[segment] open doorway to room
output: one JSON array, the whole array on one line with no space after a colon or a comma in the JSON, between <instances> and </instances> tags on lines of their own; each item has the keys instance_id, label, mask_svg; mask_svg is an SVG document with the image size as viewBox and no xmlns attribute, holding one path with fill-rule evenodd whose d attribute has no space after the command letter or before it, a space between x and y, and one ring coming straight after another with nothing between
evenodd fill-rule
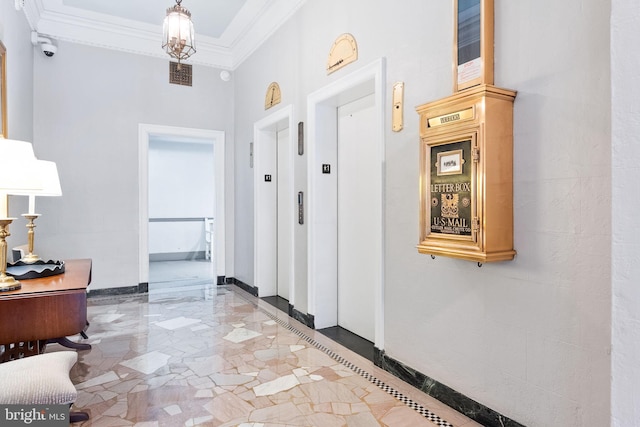
<instances>
[{"instance_id":1,"label":"open doorway to room","mask_svg":"<svg viewBox=\"0 0 640 427\"><path fill-rule=\"evenodd\" d=\"M289 304L294 304L295 291L293 287L294 269L294 226L296 222L294 216L295 205L293 172L294 146L292 137L293 121L293 108L289 106L281 109L254 124L254 284L258 290L258 295L266 301L287 313Z\"/></svg>"},{"instance_id":2,"label":"open doorway to room","mask_svg":"<svg viewBox=\"0 0 640 427\"><path fill-rule=\"evenodd\" d=\"M139 258L140 283L148 285L150 289L157 287L169 288L204 283L216 283L224 280L225 264L224 170L224 132L207 130L140 124L139 129L139 200L140 222Z\"/></svg>"},{"instance_id":3,"label":"open doorway to room","mask_svg":"<svg viewBox=\"0 0 640 427\"><path fill-rule=\"evenodd\" d=\"M213 140L196 138L175 137L163 135L152 135L149 140L148 166L149 246L149 290L180 288L186 286L213 283L213 260L211 247L214 240L212 226L214 218L215 194L214 155Z\"/></svg>"}]
</instances>

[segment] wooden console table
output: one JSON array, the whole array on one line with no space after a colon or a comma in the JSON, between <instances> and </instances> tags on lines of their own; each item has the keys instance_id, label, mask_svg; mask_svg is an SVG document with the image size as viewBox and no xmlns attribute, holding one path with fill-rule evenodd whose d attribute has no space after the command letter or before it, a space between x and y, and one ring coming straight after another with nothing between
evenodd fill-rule
<instances>
[{"instance_id":1,"label":"wooden console table","mask_svg":"<svg viewBox=\"0 0 640 427\"><path fill-rule=\"evenodd\" d=\"M18 290L0 293L0 345L5 345L5 353L10 347L32 343L55 341L63 345L78 349L91 349L89 344L77 344L70 341L65 337L83 333L87 326L87 296L86 289L91 281L92 259L65 260L65 273L58 275L35 279L21 280L22 287ZM45 348L41 348L35 352L42 352Z\"/></svg>"}]
</instances>

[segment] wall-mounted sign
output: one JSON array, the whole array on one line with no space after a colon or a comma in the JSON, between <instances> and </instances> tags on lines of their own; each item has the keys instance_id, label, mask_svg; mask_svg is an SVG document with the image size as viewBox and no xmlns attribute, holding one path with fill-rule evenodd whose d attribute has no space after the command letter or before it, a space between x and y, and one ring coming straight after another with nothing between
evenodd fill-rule
<instances>
[{"instance_id":1,"label":"wall-mounted sign","mask_svg":"<svg viewBox=\"0 0 640 427\"><path fill-rule=\"evenodd\" d=\"M392 98L392 130L397 133L403 129L403 109L404 87L404 82L397 82L393 85Z\"/></svg>"},{"instance_id":2,"label":"wall-mounted sign","mask_svg":"<svg viewBox=\"0 0 640 427\"><path fill-rule=\"evenodd\" d=\"M464 110L446 114L438 117L429 118L427 124L428 122L428 127L433 127L448 124L452 122L468 120L474 118L474 108L468 108Z\"/></svg>"},{"instance_id":3,"label":"wall-mounted sign","mask_svg":"<svg viewBox=\"0 0 640 427\"><path fill-rule=\"evenodd\" d=\"M330 74L357 60L358 58L358 51L357 44L353 36L347 32L337 38L330 50L327 63L327 74Z\"/></svg>"},{"instance_id":4,"label":"wall-mounted sign","mask_svg":"<svg viewBox=\"0 0 640 427\"><path fill-rule=\"evenodd\" d=\"M281 103L281 91L278 82L272 82L268 87L265 97L265 111L277 104Z\"/></svg>"},{"instance_id":5,"label":"wall-mounted sign","mask_svg":"<svg viewBox=\"0 0 640 427\"><path fill-rule=\"evenodd\" d=\"M455 18L454 47L454 92L481 84L493 84L493 80L494 8L493 0L455 0L454 14Z\"/></svg>"}]
</instances>

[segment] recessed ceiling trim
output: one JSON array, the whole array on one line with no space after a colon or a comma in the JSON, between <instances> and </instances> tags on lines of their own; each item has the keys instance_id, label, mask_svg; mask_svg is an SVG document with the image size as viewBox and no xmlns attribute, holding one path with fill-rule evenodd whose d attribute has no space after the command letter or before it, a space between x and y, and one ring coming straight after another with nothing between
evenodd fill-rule
<instances>
[{"instance_id":1,"label":"recessed ceiling trim","mask_svg":"<svg viewBox=\"0 0 640 427\"><path fill-rule=\"evenodd\" d=\"M159 33L134 29L110 28L104 25L99 26L81 25L78 21L74 22L52 21L41 20L38 26L39 34L47 35L57 40L75 43L165 59L169 59L161 47L161 41L158 37ZM232 58L230 49L223 48L213 43L207 42L203 36L197 42L198 53L184 62L224 69L232 69Z\"/></svg>"},{"instance_id":2,"label":"recessed ceiling trim","mask_svg":"<svg viewBox=\"0 0 640 427\"><path fill-rule=\"evenodd\" d=\"M63 0L36 0L27 3L23 11L32 29L58 40L110 49L160 58L167 58L161 47L162 23L156 25L102 14L64 5ZM220 38L207 37L197 33L196 38L197 53L185 63L190 63L231 70L236 68L304 4L307 0L247 0Z\"/></svg>"}]
</instances>

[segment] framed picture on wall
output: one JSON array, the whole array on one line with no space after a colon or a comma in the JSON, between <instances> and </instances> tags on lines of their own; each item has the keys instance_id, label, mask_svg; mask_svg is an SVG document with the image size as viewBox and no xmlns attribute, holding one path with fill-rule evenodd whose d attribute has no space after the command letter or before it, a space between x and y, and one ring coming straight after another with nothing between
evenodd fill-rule
<instances>
[{"instance_id":1,"label":"framed picture on wall","mask_svg":"<svg viewBox=\"0 0 640 427\"><path fill-rule=\"evenodd\" d=\"M493 84L493 45L494 41L493 6L493 0L456 0L454 13L455 17L454 48L454 93L480 84Z\"/></svg>"},{"instance_id":2,"label":"framed picture on wall","mask_svg":"<svg viewBox=\"0 0 640 427\"><path fill-rule=\"evenodd\" d=\"M7 107L6 78L6 49L3 43L0 40L0 127L0 136L8 139L7 122Z\"/></svg>"}]
</instances>

